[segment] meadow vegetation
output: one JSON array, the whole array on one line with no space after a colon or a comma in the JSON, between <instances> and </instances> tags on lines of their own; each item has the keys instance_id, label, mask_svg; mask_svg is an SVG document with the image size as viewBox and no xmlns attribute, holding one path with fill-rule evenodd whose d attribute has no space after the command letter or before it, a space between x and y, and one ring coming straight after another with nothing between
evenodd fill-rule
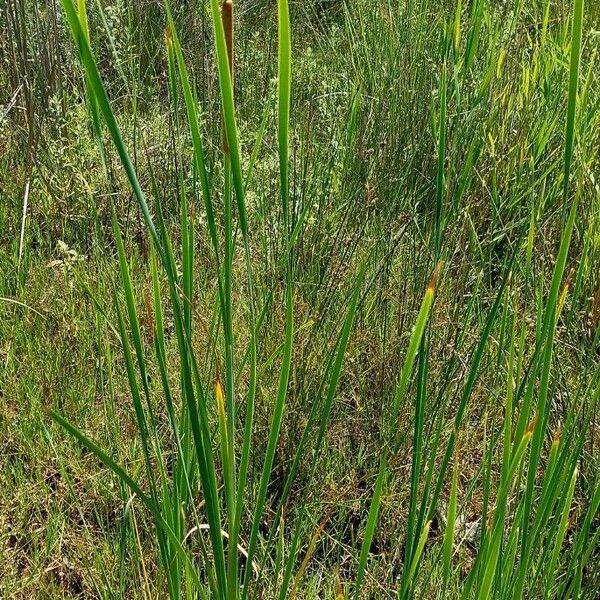
<instances>
[{"instance_id":1,"label":"meadow vegetation","mask_svg":"<svg viewBox=\"0 0 600 600\"><path fill-rule=\"evenodd\" d=\"M586 0L196 0L5 0L0 6L0 483L0 598L278 599L592 599L600 597L600 494L598 401L600 397L600 62L600 3Z\"/></svg>"}]
</instances>

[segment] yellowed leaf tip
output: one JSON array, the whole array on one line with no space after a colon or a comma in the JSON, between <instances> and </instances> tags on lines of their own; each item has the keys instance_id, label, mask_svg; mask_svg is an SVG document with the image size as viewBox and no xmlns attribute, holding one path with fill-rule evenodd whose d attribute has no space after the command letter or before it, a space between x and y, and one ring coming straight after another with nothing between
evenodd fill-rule
<instances>
[{"instance_id":1,"label":"yellowed leaf tip","mask_svg":"<svg viewBox=\"0 0 600 600\"><path fill-rule=\"evenodd\" d=\"M457 431L455 429L455 440L456 438L455 446L453 454L453 459L455 462L459 461L461 457L462 447L462 442L459 436Z\"/></svg>"},{"instance_id":2,"label":"yellowed leaf tip","mask_svg":"<svg viewBox=\"0 0 600 600\"><path fill-rule=\"evenodd\" d=\"M538 419L538 418L537 414L533 416L533 417L529 424L527 429L526 434L532 434L536 426Z\"/></svg>"},{"instance_id":3,"label":"yellowed leaf tip","mask_svg":"<svg viewBox=\"0 0 600 600\"><path fill-rule=\"evenodd\" d=\"M554 433L553 438L552 445L558 445L560 442L561 433L562 433L561 429L560 428Z\"/></svg>"},{"instance_id":4,"label":"yellowed leaf tip","mask_svg":"<svg viewBox=\"0 0 600 600\"><path fill-rule=\"evenodd\" d=\"M430 278L428 285L428 291L435 292L437 285L438 279L443 265L443 261L440 261L436 266Z\"/></svg>"},{"instance_id":5,"label":"yellowed leaf tip","mask_svg":"<svg viewBox=\"0 0 600 600\"><path fill-rule=\"evenodd\" d=\"M489 533L492 529L492 527L494 522L495 510L494 511L490 511L487 517L486 528L486 529Z\"/></svg>"},{"instance_id":6,"label":"yellowed leaf tip","mask_svg":"<svg viewBox=\"0 0 600 600\"><path fill-rule=\"evenodd\" d=\"M215 380L215 394L219 410L224 410L224 390L221 382L218 376Z\"/></svg>"},{"instance_id":7,"label":"yellowed leaf tip","mask_svg":"<svg viewBox=\"0 0 600 600\"><path fill-rule=\"evenodd\" d=\"M345 600L345 596L342 583L341 583L339 575L339 572L336 571L335 576L335 599L338 600Z\"/></svg>"}]
</instances>

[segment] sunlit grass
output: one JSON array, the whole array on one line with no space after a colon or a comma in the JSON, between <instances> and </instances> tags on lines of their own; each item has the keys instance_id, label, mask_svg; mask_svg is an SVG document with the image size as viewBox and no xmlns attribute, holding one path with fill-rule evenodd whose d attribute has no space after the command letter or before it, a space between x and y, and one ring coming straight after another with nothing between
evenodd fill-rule
<instances>
[{"instance_id":1,"label":"sunlit grass","mask_svg":"<svg viewBox=\"0 0 600 600\"><path fill-rule=\"evenodd\" d=\"M594 462L595 411L600 393L596 355L597 331L581 342L598 245L593 140L597 119L595 54L583 56L587 31L583 0L574 0L567 16L552 2L507 2L502 11L484 0L448 4L340 2L318 34L320 60L349 69L337 82L319 82L342 90L304 98L301 86L326 70L295 58L307 56L294 11L311 10L279 0L270 7L271 39L257 42L272 49L261 65L234 39L248 18L238 3L206 2L212 103L198 100L204 93L180 6L164 6L164 99L176 174L166 182L144 134L137 138L107 76L118 66L99 63L92 8L82 1L61 0L81 69L89 125L105 179L119 190L123 173L140 217L137 229L142 251L132 250L131 226L117 193L108 195L105 223L95 207L95 231L104 231L118 264L119 286L95 287L76 263L63 268L92 301L100 343L97 369L115 418L115 397L126 398L136 426L127 453L62 406L52 406L51 417L115 475L125 507L117 562L120 585L108 570L93 580L99 594L113 598L130 590L125 573L138 573L134 594L144 597L199 598L564 598L595 597L600 489ZM23 285L1 295L2 305L45 319L46 312L23 296ZM18 252L25 282L28 260L22 227ZM566 365L572 346L586 348ZM264 74L266 99L256 91ZM145 117L131 98L135 119Z\"/></svg>"}]
</instances>

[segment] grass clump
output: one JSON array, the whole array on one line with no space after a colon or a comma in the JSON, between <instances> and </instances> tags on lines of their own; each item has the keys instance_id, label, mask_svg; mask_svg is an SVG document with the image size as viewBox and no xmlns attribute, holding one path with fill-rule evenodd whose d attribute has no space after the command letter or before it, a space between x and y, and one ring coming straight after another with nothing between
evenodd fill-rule
<instances>
[{"instance_id":1,"label":"grass clump","mask_svg":"<svg viewBox=\"0 0 600 600\"><path fill-rule=\"evenodd\" d=\"M0 214L13 233L0 272L0 310L24 316L2 324L5 393L27 398L29 409L3 415L18 425L5 442L9 459L5 483L18 492L41 480L51 504L31 518L44 522L39 536L14 523L29 518L25 501L1 510L10 532L6 551L22 560L2 578L7 598L32 593L47 597L292 598L576 598L597 596L599 486L595 459L596 405L600 394L595 315L598 199L594 176L598 77L595 53L583 52L597 15L583 1L522 3L338 2L314 10L282 0L267 6L212 0L195 7L201 18L176 2L143 19L135 2L124 26L147 71L136 72L136 59L123 56L103 6L62 0L63 21L54 36L81 65L59 77L77 91L86 110L70 115L89 140L76 146L93 167L81 175L94 205L84 218L65 213L59 259L41 262L33 242L48 250L38 198L44 189L48 202L61 180L45 185L53 158L36 149L37 163L19 156L14 139L2 170L26 174L26 198ZM142 28L164 32L164 42L143 42ZM69 291L59 316L56 298L59 285ZM65 371L70 338L75 339L70 376ZM189 40L201 21L202 48ZM43 452L31 450L30 437L43 439ZM62 238L76 246L94 233L81 255ZM123 81L123 97L116 99L114 77ZM90 483L81 476L88 469L101 475ZM60 283L47 284L50 271L60 273ZM79 527L81 539L62 542ZM2 194L17 199L17 185ZM264 35L249 35L253 22ZM49 356L55 337L61 350ZM22 129L33 140L35 127Z\"/></svg>"}]
</instances>

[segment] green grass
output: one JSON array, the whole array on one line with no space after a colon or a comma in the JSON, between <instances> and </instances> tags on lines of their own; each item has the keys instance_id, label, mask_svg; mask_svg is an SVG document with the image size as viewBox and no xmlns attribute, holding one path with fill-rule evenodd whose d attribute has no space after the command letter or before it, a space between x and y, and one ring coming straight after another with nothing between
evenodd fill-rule
<instances>
[{"instance_id":1,"label":"green grass","mask_svg":"<svg viewBox=\"0 0 600 600\"><path fill-rule=\"evenodd\" d=\"M0 596L10 598L387 598L592 598L598 595L600 488L597 469L598 335L599 327L597 143L599 74L594 45L600 20L596 5L578 0L463 2L340 0L323 3L233 3L234 34L219 1L146 7L139 2L106 4L67 0L54 13L27 0L10 0L0 17L11 35L0 43L12 59L0 72L6 94L0 164L0 373L2 471ZM26 73L28 84L10 101Z\"/></svg>"}]
</instances>

